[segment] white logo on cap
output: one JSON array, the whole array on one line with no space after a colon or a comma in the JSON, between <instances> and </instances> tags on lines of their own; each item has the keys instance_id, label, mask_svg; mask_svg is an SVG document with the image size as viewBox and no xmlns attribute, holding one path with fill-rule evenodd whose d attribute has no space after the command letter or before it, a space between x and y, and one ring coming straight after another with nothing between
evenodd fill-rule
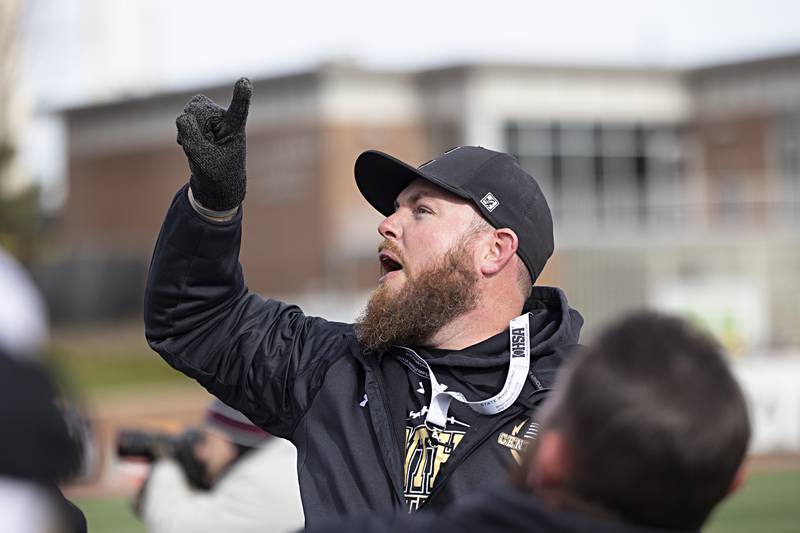
<instances>
[{"instance_id":1,"label":"white logo on cap","mask_svg":"<svg viewBox=\"0 0 800 533\"><path fill-rule=\"evenodd\" d=\"M487 210L491 212L497 207L498 207L500 202L496 199L492 193L487 193L481 200L481 202Z\"/></svg>"}]
</instances>

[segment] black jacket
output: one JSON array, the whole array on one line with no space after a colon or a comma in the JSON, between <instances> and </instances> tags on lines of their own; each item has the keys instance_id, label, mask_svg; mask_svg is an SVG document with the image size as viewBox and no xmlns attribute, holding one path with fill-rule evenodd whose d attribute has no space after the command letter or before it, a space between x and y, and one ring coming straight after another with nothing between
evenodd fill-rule
<instances>
[{"instance_id":1,"label":"black jacket","mask_svg":"<svg viewBox=\"0 0 800 533\"><path fill-rule=\"evenodd\" d=\"M581 513L551 510L541 501L528 494L506 487L500 487L495 491L474 494L440 512L421 512L414 515L400 514L375 514L348 520L330 521L318 527L307 527L307 533L332 533L344 531L351 533L434 533L452 532L471 533L681 533L677 530L634 525Z\"/></svg>"},{"instance_id":2,"label":"black jacket","mask_svg":"<svg viewBox=\"0 0 800 533\"><path fill-rule=\"evenodd\" d=\"M241 236L241 211L231 222L217 223L201 217L190 206L184 186L174 198L159 236L149 273L145 298L145 320L147 341L169 364L196 380L210 392L240 411L268 432L293 441L298 451L298 474L306 520L309 525L321 518L403 507L404 435L405 403L387 398L398 398L391 385L406 381L406 368L389 355L366 354L356 339L352 325L305 316L299 308L252 293L245 286L238 258ZM582 320L557 289L538 288L531 302L532 376L515 404L496 416L480 416L440 471L425 507L438 508L494 478L504 477L513 459L512 450L497 441L501 433L510 433L531 419L531 412L549 387L566 351L577 343ZM370 400L362 406L365 393Z\"/></svg>"}]
</instances>

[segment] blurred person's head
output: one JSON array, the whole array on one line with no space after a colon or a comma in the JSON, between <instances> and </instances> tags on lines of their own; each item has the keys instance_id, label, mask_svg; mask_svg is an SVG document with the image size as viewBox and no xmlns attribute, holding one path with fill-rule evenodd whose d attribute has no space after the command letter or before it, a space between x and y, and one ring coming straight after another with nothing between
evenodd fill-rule
<instances>
[{"instance_id":1,"label":"blurred person's head","mask_svg":"<svg viewBox=\"0 0 800 533\"><path fill-rule=\"evenodd\" d=\"M385 216L377 230L383 239L378 251L381 276L378 285L358 323L359 339L369 348L379 351L393 344L418 345L437 345L435 336L443 327L476 308L498 311L489 314L504 317L520 313L535 281L553 250L552 222L548 205L535 180L521 168L511 156L477 147L466 146L453 149L417 169L383 153L371 151L361 154L356 163L356 181L367 201Z\"/></svg>"},{"instance_id":2,"label":"blurred person's head","mask_svg":"<svg viewBox=\"0 0 800 533\"><path fill-rule=\"evenodd\" d=\"M744 398L717 343L682 320L650 312L635 313L606 329L593 347L579 357L560 378L558 391L543 408L540 419L540 434L516 481L555 507L588 506L627 522L649 526L682 529L700 528L715 506L743 480L742 464L751 432Z\"/></svg>"},{"instance_id":3,"label":"blurred person's head","mask_svg":"<svg viewBox=\"0 0 800 533\"><path fill-rule=\"evenodd\" d=\"M0 475L42 482L62 481L78 473L83 463L83 452L86 448L85 435L76 431L71 411L67 414L67 404L56 381L44 363L43 352L48 332L46 310L39 292L24 269L0 247L0 347L0 432L4 436L0 440Z\"/></svg>"},{"instance_id":4,"label":"blurred person's head","mask_svg":"<svg viewBox=\"0 0 800 533\"><path fill-rule=\"evenodd\" d=\"M62 390L45 364L43 355L48 332L46 311L42 298L28 275L18 263L0 247L0 363L0 482L0 531L53 531L72 530L85 522L82 513L63 497L55 484L73 479L86 467L86 457L90 448L88 426L84 425L85 419L77 406L62 395Z\"/></svg>"},{"instance_id":5,"label":"blurred person's head","mask_svg":"<svg viewBox=\"0 0 800 533\"><path fill-rule=\"evenodd\" d=\"M253 450L262 446L269 440L270 435L254 425L241 413L218 400L214 400L207 409L202 430L202 439L195 445L194 452L197 458L202 463L207 484L212 487L226 471L239 459Z\"/></svg>"},{"instance_id":6,"label":"blurred person's head","mask_svg":"<svg viewBox=\"0 0 800 533\"><path fill-rule=\"evenodd\" d=\"M47 339L48 325L46 309L39 292L26 272L13 258L0 248L0 316L0 353L19 359L28 358L37 359L41 358L42 350Z\"/></svg>"}]
</instances>

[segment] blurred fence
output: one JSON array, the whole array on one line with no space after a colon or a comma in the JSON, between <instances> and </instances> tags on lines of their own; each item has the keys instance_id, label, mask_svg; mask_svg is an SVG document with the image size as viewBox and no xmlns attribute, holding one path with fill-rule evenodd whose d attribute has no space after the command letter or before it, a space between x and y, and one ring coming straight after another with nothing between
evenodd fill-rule
<instances>
[{"instance_id":1,"label":"blurred fence","mask_svg":"<svg viewBox=\"0 0 800 533\"><path fill-rule=\"evenodd\" d=\"M755 357L738 362L733 369L745 393L749 405L753 429L750 451L755 454L771 453L800 452L800 387L797 386L800 381L800 352L793 356L781 357Z\"/></svg>"},{"instance_id":2,"label":"blurred fence","mask_svg":"<svg viewBox=\"0 0 800 533\"><path fill-rule=\"evenodd\" d=\"M51 318L56 322L103 321L125 319L141 316L142 305L147 267L146 261L142 257L118 256L74 252L63 257L37 265L33 274L46 299Z\"/></svg>"}]
</instances>

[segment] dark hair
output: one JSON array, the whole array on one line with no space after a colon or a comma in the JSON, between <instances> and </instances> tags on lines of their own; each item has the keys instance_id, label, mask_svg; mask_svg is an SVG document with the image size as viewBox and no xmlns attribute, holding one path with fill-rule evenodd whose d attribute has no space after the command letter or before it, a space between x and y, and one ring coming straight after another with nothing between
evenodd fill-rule
<instances>
[{"instance_id":1,"label":"dark hair","mask_svg":"<svg viewBox=\"0 0 800 533\"><path fill-rule=\"evenodd\" d=\"M567 376L564 393L544 421L545 429L561 430L570 446L571 474L567 489L577 498L603 507L636 524L681 529L699 528L717 503L724 498L743 460L750 436L750 427L744 398L727 365L720 348L714 341L682 320L650 312L640 312L629 316L605 330L595 345L579 357Z\"/></svg>"}]
</instances>

